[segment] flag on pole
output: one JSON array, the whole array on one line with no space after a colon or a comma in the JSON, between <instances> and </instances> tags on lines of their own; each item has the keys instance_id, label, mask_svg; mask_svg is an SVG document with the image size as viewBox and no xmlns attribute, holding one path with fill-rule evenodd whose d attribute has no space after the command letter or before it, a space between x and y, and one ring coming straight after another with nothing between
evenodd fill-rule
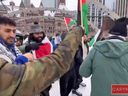
<instances>
[{"instance_id":1,"label":"flag on pole","mask_svg":"<svg viewBox=\"0 0 128 96\"><path fill-rule=\"evenodd\" d=\"M88 7L86 1L87 0L82 0L82 5L81 4L80 1L81 0L78 0L78 9L77 20L77 24L78 26L81 25L81 12L82 12L83 17L82 15L83 21L83 26L84 26L86 30L85 34L86 33L88 37L88 21L87 17L88 13ZM82 7L82 11L81 9L81 6L83 6Z\"/></svg>"},{"instance_id":2,"label":"flag on pole","mask_svg":"<svg viewBox=\"0 0 128 96\"><path fill-rule=\"evenodd\" d=\"M102 39L104 35L104 31L106 26L106 22L105 22L101 29L100 35L98 36L97 41L101 40Z\"/></svg>"},{"instance_id":3,"label":"flag on pole","mask_svg":"<svg viewBox=\"0 0 128 96\"><path fill-rule=\"evenodd\" d=\"M100 28L99 30L90 42L89 45L89 47L92 47L97 40L100 34L101 30Z\"/></svg>"},{"instance_id":4,"label":"flag on pole","mask_svg":"<svg viewBox=\"0 0 128 96\"><path fill-rule=\"evenodd\" d=\"M70 27L71 25L76 24L76 21L73 20L69 18L64 17L64 18L66 25Z\"/></svg>"}]
</instances>

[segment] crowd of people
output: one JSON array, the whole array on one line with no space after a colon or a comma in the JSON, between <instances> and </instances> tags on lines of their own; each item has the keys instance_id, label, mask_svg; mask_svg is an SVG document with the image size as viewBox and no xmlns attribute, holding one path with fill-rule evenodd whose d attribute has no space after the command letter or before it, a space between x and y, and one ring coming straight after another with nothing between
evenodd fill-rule
<instances>
[{"instance_id":1,"label":"crowd of people","mask_svg":"<svg viewBox=\"0 0 128 96\"><path fill-rule=\"evenodd\" d=\"M84 77L86 78L92 75L91 80L92 87L91 90L91 96L111 96L111 84L127 84L128 82L127 74L128 68L127 54L128 52L128 43L126 42L127 32L128 18L121 18L115 21L115 25L109 32L109 37L103 38L94 45L92 50L89 53L89 48L88 44L89 42L88 37L83 26L77 26L74 24L73 26L69 26L70 31L62 34L58 33L50 39L47 36L42 28L38 22L34 22L31 26L28 36L23 36L21 32L16 29L16 25L15 21L7 17L0 17L0 96L35 96L39 94L41 96L50 96L49 92L54 82L59 79L60 89L60 96L68 96L71 92L79 96L82 96L82 93L78 92L77 88L78 89L81 84L84 88L87 85L82 83ZM82 40L82 36L84 41L84 51L83 49ZM83 55L86 55L84 60Z\"/></svg>"}]
</instances>

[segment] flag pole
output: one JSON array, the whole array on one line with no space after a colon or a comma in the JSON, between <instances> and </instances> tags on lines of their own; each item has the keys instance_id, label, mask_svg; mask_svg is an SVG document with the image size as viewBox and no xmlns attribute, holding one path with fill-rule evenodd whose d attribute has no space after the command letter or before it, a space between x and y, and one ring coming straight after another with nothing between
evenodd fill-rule
<instances>
[{"instance_id":1,"label":"flag pole","mask_svg":"<svg viewBox=\"0 0 128 96\"><path fill-rule=\"evenodd\" d=\"M80 0L80 7L81 7L81 25L83 27L83 7L82 7L82 0ZM85 59L85 44L84 44L84 37L82 37L83 61ZM85 29L86 30L86 29ZM85 31L86 32L86 31Z\"/></svg>"},{"instance_id":2,"label":"flag pole","mask_svg":"<svg viewBox=\"0 0 128 96\"><path fill-rule=\"evenodd\" d=\"M80 4L81 10L81 26L83 26L83 12L82 9L83 11L82 4L82 0L80 0Z\"/></svg>"},{"instance_id":3,"label":"flag pole","mask_svg":"<svg viewBox=\"0 0 128 96\"><path fill-rule=\"evenodd\" d=\"M69 31L69 29L66 23L65 16L64 19L66 26L68 33Z\"/></svg>"}]
</instances>

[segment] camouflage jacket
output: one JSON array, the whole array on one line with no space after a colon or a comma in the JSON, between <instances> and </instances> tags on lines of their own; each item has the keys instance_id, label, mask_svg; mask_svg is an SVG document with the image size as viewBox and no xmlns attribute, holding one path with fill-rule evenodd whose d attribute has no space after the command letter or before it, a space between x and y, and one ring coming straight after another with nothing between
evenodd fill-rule
<instances>
[{"instance_id":1,"label":"camouflage jacket","mask_svg":"<svg viewBox=\"0 0 128 96\"><path fill-rule=\"evenodd\" d=\"M77 49L80 43L83 32L84 33L80 27L74 27L68 34L65 39L60 45L55 52L48 56L40 58L40 59L33 61L35 62L30 62L24 65L18 66L19 65L14 65L9 63L5 60L4 59L0 59L0 96L34 96L42 91L46 88L53 82L60 78L62 75L68 71L72 62Z\"/></svg>"}]
</instances>

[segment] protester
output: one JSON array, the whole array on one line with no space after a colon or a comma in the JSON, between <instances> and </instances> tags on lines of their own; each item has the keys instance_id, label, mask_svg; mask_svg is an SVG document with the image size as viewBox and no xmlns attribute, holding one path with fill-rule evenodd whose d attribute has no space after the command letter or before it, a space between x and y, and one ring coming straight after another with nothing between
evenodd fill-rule
<instances>
[{"instance_id":1,"label":"protester","mask_svg":"<svg viewBox=\"0 0 128 96\"><path fill-rule=\"evenodd\" d=\"M31 27L30 33L28 37L24 42L24 46L21 46L20 49L23 53L30 52L30 51L39 49L40 44L42 43L45 48L45 50L47 46L51 47L47 49L50 50L50 53L54 52L53 51L53 47L47 36L45 34L43 30L40 25L40 24L37 23L39 22L34 22L33 26L32 24Z\"/></svg>"},{"instance_id":2,"label":"protester","mask_svg":"<svg viewBox=\"0 0 128 96\"><path fill-rule=\"evenodd\" d=\"M79 69L81 64L82 64L83 60L83 51L81 43L80 43L79 47L75 55L74 62L74 64L76 77L75 81L76 79L74 87L72 91L73 94L78 94L76 95L82 96L82 94L76 89L78 89L80 84L81 84L83 80L82 81L82 77L79 73Z\"/></svg>"},{"instance_id":3,"label":"protester","mask_svg":"<svg viewBox=\"0 0 128 96\"><path fill-rule=\"evenodd\" d=\"M55 44L58 46L61 42L61 38L59 33L57 33L55 39Z\"/></svg>"},{"instance_id":4,"label":"protester","mask_svg":"<svg viewBox=\"0 0 128 96\"><path fill-rule=\"evenodd\" d=\"M18 47L22 45L23 43L23 37L22 33L18 30L16 30L16 46Z\"/></svg>"},{"instance_id":5,"label":"protester","mask_svg":"<svg viewBox=\"0 0 128 96\"><path fill-rule=\"evenodd\" d=\"M83 61L82 49L81 45L80 45L77 51L71 66L69 71L60 78L60 92L61 96L68 96L69 95L71 91L74 93L72 94L77 94L78 96L82 96L82 94L76 90L80 87L79 86L82 82L83 81L82 78L79 73L79 68ZM61 36L62 40L64 40L64 39L67 34L67 32L63 33ZM85 33L84 38L85 43L87 39L86 37L87 37ZM71 31L71 28L70 29ZM72 90L73 89L73 92Z\"/></svg>"},{"instance_id":6,"label":"protester","mask_svg":"<svg viewBox=\"0 0 128 96\"><path fill-rule=\"evenodd\" d=\"M84 34L85 31L80 27L74 27L68 34L63 42L61 42L61 43L56 51L52 54L48 56L45 56L37 60L35 60L32 62L26 63L26 64L21 66L17 65L12 65L14 64L9 62L5 59L0 57L0 95L3 96L13 96L11 95L18 96L34 96L42 91L47 88L50 84L58 79L69 70L77 49L78 49L79 43L81 42L81 38ZM8 42L12 44L13 44L14 40L11 38L7 38L12 41ZM4 31L9 31L11 30L11 32L16 30L15 27L13 31L13 29L6 30ZM1 28L5 26L6 24L4 26L0 26L1 33L2 29ZM0 23L1 21L3 19L0 19Z\"/></svg>"},{"instance_id":7,"label":"protester","mask_svg":"<svg viewBox=\"0 0 128 96\"><path fill-rule=\"evenodd\" d=\"M74 60L71 65L70 70L66 73L60 78L60 95L63 96L68 96L72 89L73 89L76 82L75 83L76 79L76 78L74 66ZM62 40L63 41L67 34L67 32L63 33L62 34L61 36Z\"/></svg>"},{"instance_id":8,"label":"protester","mask_svg":"<svg viewBox=\"0 0 128 96\"><path fill-rule=\"evenodd\" d=\"M57 49L57 45L55 43L55 36L53 36L51 42L53 47L53 51L55 51Z\"/></svg>"},{"instance_id":9,"label":"protester","mask_svg":"<svg viewBox=\"0 0 128 96\"><path fill-rule=\"evenodd\" d=\"M42 50L45 56L46 55L50 55L48 54L53 52L53 47L51 43L45 34L43 30L40 25L40 24L37 23L39 22L35 22L32 26L31 24L31 28L29 36L27 40L23 42L25 43L25 44L19 48L22 52L23 53L29 52L35 50L39 49L40 44L44 45L43 46ZM40 55L39 57L41 57Z\"/></svg>"},{"instance_id":10,"label":"protester","mask_svg":"<svg viewBox=\"0 0 128 96\"><path fill-rule=\"evenodd\" d=\"M84 60L89 52L88 39L86 32L84 36L83 36L85 47L83 48L85 48L84 52L85 50L84 55L85 55Z\"/></svg>"},{"instance_id":11,"label":"protester","mask_svg":"<svg viewBox=\"0 0 128 96\"><path fill-rule=\"evenodd\" d=\"M30 52L31 51L34 56L35 54L34 59L38 59L44 56L50 55L52 51L52 49L51 42L50 44L48 39L47 38L48 41L44 41L46 42L42 43L43 41L46 37L46 36L43 30L40 25L41 24L38 24L37 22L32 25L31 26L30 33L28 39L28 43L25 47L25 51L28 52ZM49 96L49 91L51 88L51 86L50 86L42 92L40 93L44 96ZM34 48L35 46L35 50ZM31 46L33 47L30 47Z\"/></svg>"},{"instance_id":12,"label":"protester","mask_svg":"<svg viewBox=\"0 0 128 96\"><path fill-rule=\"evenodd\" d=\"M123 84L123 85L128 83L128 71L127 73L128 67L128 58L127 60L128 54L128 43L126 42L125 42L127 35L127 28L128 22L128 18L121 18L116 21L114 26L109 32L109 37L102 41L97 42L94 46L94 47L88 55L85 60L81 66L79 71L81 75L82 76L87 78L88 77L91 75L92 75L91 80L91 96L112 96L111 91L112 93L112 90L111 85L114 84ZM118 96L124 96L123 94L119 94Z\"/></svg>"},{"instance_id":13,"label":"protester","mask_svg":"<svg viewBox=\"0 0 128 96\"><path fill-rule=\"evenodd\" d=\"M0 17L0 58L5 59L7 62L19 65L27 63L30 59L31 58L26 57L27 55L26 53L26 56L23 56L21 52L16 46L16 40L15 42L16 38L15 40L16 34L16 23L12 20L6 17ZM32 61L32 58L31 59Z\"/></svg>"}]
</instances>

